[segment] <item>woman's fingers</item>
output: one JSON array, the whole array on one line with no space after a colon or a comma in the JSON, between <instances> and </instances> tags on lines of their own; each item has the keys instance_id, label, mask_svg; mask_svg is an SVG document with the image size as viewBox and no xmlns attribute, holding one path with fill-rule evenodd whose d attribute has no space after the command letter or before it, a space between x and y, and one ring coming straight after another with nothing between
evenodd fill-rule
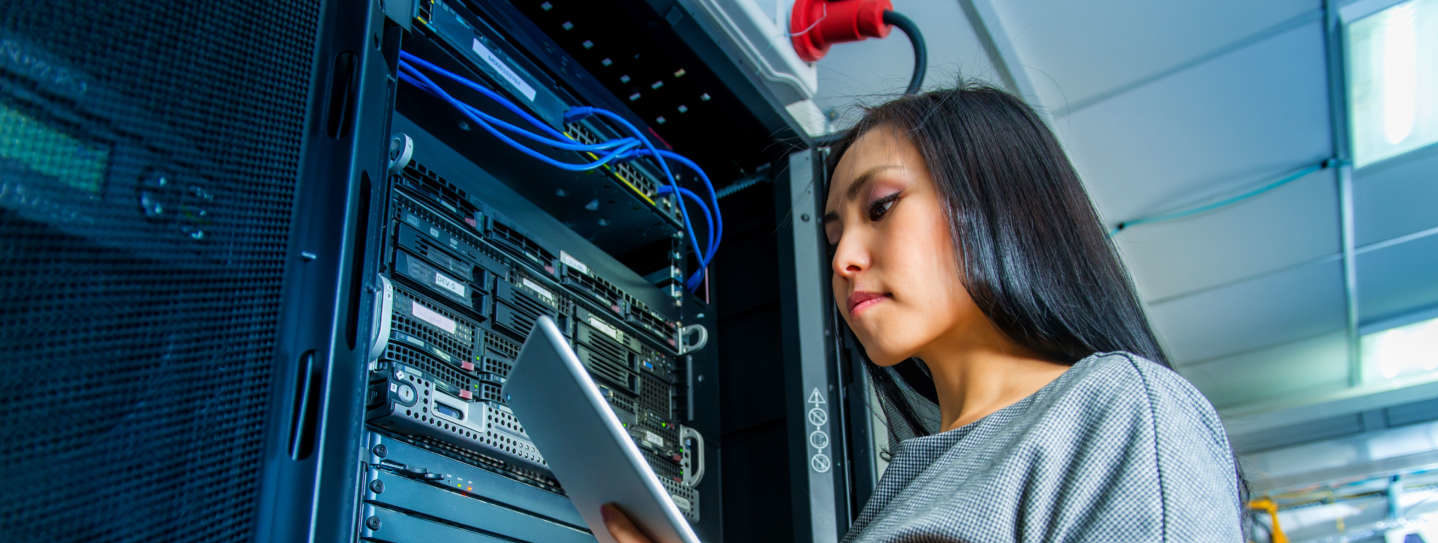
<instances>
[{"instance_id":1,"label":"woman's fingers","mask_svg":"<svg viewBox=\"0 0 1438 543\"><path fill-rule=\"evenodd\" d=\"M652 543L652 540L639 529L626 514L613 504L605 504L601 509L601 513L610 535L619 543Z\"/></svg>"}]
</instances>

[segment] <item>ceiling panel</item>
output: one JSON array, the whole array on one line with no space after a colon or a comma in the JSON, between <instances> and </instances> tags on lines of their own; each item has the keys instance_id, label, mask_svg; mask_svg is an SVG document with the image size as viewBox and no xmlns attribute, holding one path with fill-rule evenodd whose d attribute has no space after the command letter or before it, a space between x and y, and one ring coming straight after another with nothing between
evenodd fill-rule
<instances>
[{"instance_id":1,"label":"ceiling panel","mask_svg":"<svg viewBox=\"0 0 1438 543\"><path fill-rule=\"evenodd\" d=\"M1253 279L1231 284L1196 295L1148 306L1148 314L1170 357L1178 365L1290 342L1343 328L1345 320L1343 303L1341 265L1337 261L1306 265Z\"/></svg>"},{"instance_id":2,"label":"ceiling panel","mask_svg":"<svg viewBox=\"0 0 1438 543\"><path fill-rule=\"evenodd\" d=\"M1356 241L1359 246L1389 239L1438 226L1438 171L1438 144L1358 170L1354 174L1354 209Z\"/></svg>"},{"instance_id":3,"label":"ceiling panel","mask_svg":"<svg viewBox=\"0 0 1438 543\"><path fill-rule=\"evenodd\" d=\"M1057 120L1055 127L1104 219L1110 223L1173 208L1178 205L1267 182L1330 156L1331 144L1321 24L1314 22L1229 53Z\"/></svg>"},{"instance_id":4,"label":"ceiling panel","mask_svg":"<svg viewBox=\"0 0 1438 543\"><path fill-rule=\"evenodd\" d=\"M1285 395L1302 394L1317 394L1347 387L1348 379L1346 333L1338 331L1294 342L1180 366L1177 371L1198 388L1216 407L1221 409L1269 400Z\"/></svg>"},{"instance_id":5,"label":"ceiling panel","mask_svg":"<svg viewBox=\"0 0 1438 543\"><path fill-rule=\"evenodd\" d=\"M1146 0L1103 0L1079 2L994 2L1044 105L1057 112L1118 90L1256 35L1261 35L1300 17L1316 20L1320 15L1320 0L1223 0L1200 2L1154 2ZM1318 47L1310 47L1310 53L1322 53Z\"/></svg>"},{"instance_id":6,"label":"ceiling panel","mask_svg":"<svg viewBox=\"0 0 1438 543\"><path fill-rule=\"evenodd\" d=\"M1234 281L1340 252L1336 177L1331 170L1316 172L1269 192L1237 204L1208 213L1170 222L1139 225L1119 233L1114 238L1132 274L1141 297L1149 302Z\"/></svg>"},{"instance_id":7,"label":"ceiling panel","mask_svg":"<svg viewBox=\"0 0 1438 543\"><path fill-rule=\"evenodd\" d=\"M901 95L911 77L913 52L910 44L900 32L894 31L885 39L835 45L818 64L819 86L815 103L833 118L838 127L847 127L856 122L862 112L856 104L877 104ZM894 9L915 21L925 38L929 59L924 89L954 87L959 77L982 80L1003 88L1003 83L983 44L957 1L894 0Z\"/></svg>"},{"instance_id":8,"label":"ceiling panel","mask_svg":"<svg viewBox=\"0 0 1438 543\"><path fill-rule=\"evenodd\" d=\"M1438 306L1438 235L1431 235L1424 238L1360 254L1357 261L1358 296L1361 322L1366 322L1401 316L1405 313ZM1430 199L1430 206L1438 202Z\"/></svg>"}]
</instances>

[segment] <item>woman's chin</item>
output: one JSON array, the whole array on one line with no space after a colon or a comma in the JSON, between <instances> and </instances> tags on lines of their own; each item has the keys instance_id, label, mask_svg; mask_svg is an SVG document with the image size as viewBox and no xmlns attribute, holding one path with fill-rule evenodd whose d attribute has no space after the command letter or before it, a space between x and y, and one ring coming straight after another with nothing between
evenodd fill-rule
<instances>
[{"instance_id":1,"label":"woman's chin","mask_svg":"<svg viewBox=\"0 0 1438 543\"><path fill-rule=\"evenodd\" d=\"M910 357L899 353L883 351L876 349L865 347L866 354L871 362L880 367L888 367L893 366Z\"/></svg>"}]
</instances>

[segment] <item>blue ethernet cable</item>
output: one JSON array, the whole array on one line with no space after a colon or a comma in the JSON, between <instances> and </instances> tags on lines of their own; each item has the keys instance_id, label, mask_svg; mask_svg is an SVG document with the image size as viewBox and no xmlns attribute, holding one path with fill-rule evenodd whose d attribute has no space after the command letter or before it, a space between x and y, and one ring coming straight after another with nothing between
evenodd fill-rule
<instances>
[{"instance_id":1,"label":"blue ethernet cable","mask_svg":"<svg viewBox=\"0 0 1438 543\"><path fill-rule=\"evenodd\" d=\"M566 122L572 122L590 115L596 114L609 119L618 123L643 142L644 146L658 163L673 189L677 194L680 188L664 157L643 132L623 117L613 112L600 108L585 106L579 106L566 111L564 117ZM684 221L693 249L700 259L700 269L690 276L685 285L692 290L697 288L701 278L708 266L711 254L699 248L699 244L682 198L676 197L676 202Z\"/></svg>"},{"instance_id":2,"label":"blue ethernet cable","mask_svg":"<svg viewBox=\"0 0 1438 543\"><path fill-rule=\"evenodd\" d=\"M686 188L679 187L679 193L683 196L688 198L698 205L703 213L708 228L708 232L712 235L715 225L714 219L708 207L700 195ZM656 190L656 194L661 195L672 193L674 190L670 185L661 185Z\"/></svg>"},{"instance_id":3,"label":"blue ethernet cable","mask_svg":"<svg viewBox=\"0 0 1438 543\"><path fill-rule=\"evenodd\" d=\"M696 289L716 251L722 232L722 216L713 218L699 196L679 186L665 159L670 158L681 162L699 175L706 186L717 215L718 207L714 189L705 172L686 157L666 150L657 149L647 137L623 117L604 109L585 107L573 108L564 115L566 123L591 114L598 114L624 125L635 137L612 140L596 144L582 144L575 142L494 91L407 52L401 51L401 79L422 89L455 107L502 141L531 157L556 167L571 171L581 171L595 169L615 159L626 159L648 155L658 162L673 188L657 192L662 194L682 190L702 207L708 225L706 250L701 250L682 197L676 200L693 248L700 259L700 268L685 283L691 290ZM488 114L451 96L432 80L409 63L411 61L484 95L551 136L547 138ZM499 132L495 125L543 144L562 149L593 152L612 150L593 162L581 165L557 161L533 150ZM646 150L635 149L642 143Z\"/></svg>"},{"instance_id":4,"label":"blue ethernet cable","mask_svg":"<svg viewBox=\"0 0 1438 543\"><path fill-rule=\"evenodd\" d=\"M709 221L711 229L707 231L705 251L701 256L701 261L706 264L711 261L717 250L722 231L722 216L717 216L718 210L717 206L712 207L714 215L710 215L711 203L715 200L706 201L701 198L695 204L703 206L707 216L711 217ZM680 163L699 173L701 180L707 183L707 175L694 164L683 156L664 150L659 150L668 158L678 158ZM634 148L620 156L620 160L628 160L651 155L649 150ZM670 186L663 186L664 190L657 192L664 193L675 192Z\"/></svg>"},{"instance_id":5,"label":"blue ethernet cable","mask_svg":"<svg viewBox=\"0 0 1438 543\"><path fill-rule=\"evenodd\" d=\"M416 64L473 90L499 103L507 109L554 138L560 140L568 139L565 135L551 127L545 122L537 118L496 92L480 84L421 58L411 53L400 50L401 59Z\"/></svg>"},{"instance_id":6,"label":"blue ethernet cable","mask_svg":"<svg viewBox=\"0 0 1438 543\"><path fill-rule=\"evenodd\" d=\"M535 159L557 168L569 171L586 171L599 168L615 160L638 144L638 142L624 145L611 150L593 162L578 164L559 161L536 151L526 146L501 132L482 118L474 114L466 105L449 95L421 73L411 74L401 70L400 79L414 85L446 102L460 111L492 135L519 151Z\"/></svg>"},{"instance_id":7,"label":"blue ethernet cable","mask_svg":"<svg viewBox=\"0 0 1438 543\"><path fill-rule=\"evenodd\" d=\"M564 140L558 140L534 133L457 100L447 100L453 105L480 117L491 124L548 146L564 150L591 152L597 153L608 150L638 142L635 138L622 138L594 144L585 144L576 142L566 136ZM413 66L404 61L400 61L401 79L412 82L404 78L407 74L411 79L422 78L427 84L417 86L436 96L436 90L443 92L437 85Z\"/></svg>"},{"instance_id":8,"label":"blue ethernet cable","mask_svg":"<svg viewBox=\"0 0 1438 543\"><path fill-rule=\"evenodd\" d=\"M709 249L705 256L705 261L711 261L717 250L719 242L722 238L723 228L722 215L717 206L717 199L712 183L705 172L693 161L682 155L665 150L659 150L664 157L674 160L697 174L708 191L714 206L716 232L711 232L712 236L709 240ZM621 158L626 160L649 153L648 149L634 149Z\"/></svg>"},{"instance_id":9,"label":"blue ethernet cable","mask_svg":"<svg viewBox=\"0 0 1438 543\"><path fill-rule=\"evenodd\" d=\"M722 237L722 214L719 209L716 195L712 183L709 179L706 172L690 159L672 151L655 149L652 145L646 145L646 149L636 149L629 154L636 157L648 154L660 163L672 183L677 184L664 159L674 160L694 171L700 178L707 190L714 208L715 218L713 223L716 227L709 232L708 250L701 255L701 265L707 268L708 263L712 261ZM565 115L566 121L574 120L592 114L596 114L618 122L638 137L647 141L643 134L626 119L613 112L599 108L581 106L569 110ZM690 288L697 288L697 273L689 282Z\"/></svg>"},{"instance_id":10,"label":"blue ethernet cable","mask_svg":"<svg viewBox=\"0 0 1438 543\"><path fill-rule=\"evenodd\" d=\"M475 113L482 113L449 95L433 81L407 62L401 61L401 79L418 87L436 96L465 113L493 135L524 153L543 162L571 171L579 171L596 168L612 160L635 145L625 145L603 156L596 162L584 166L559 162L535 152L510 138L500 133L482 119L475 119ZM695 235L681 202L681 212L684 216L686 229L693 240ZM513 106L501 96L494 95L495 98L507 107ZM698 248L696 240L694 246L695 252L702 257L705 253ZM524 130L518 127L512 127L517 130ZM452 76L458 79L464 79L457 76Z\"/></svg>"},{"instance_id":11,"label":"blue ethernet cable","mask_svg":"<svg viewBox=\"0 0 1438 543\"><path fill-rule=\"evenodd\" d=\"M689 169L697 175L708 192L713 207L717 232L711 243L711 251L708 259L712 259L713 254L717 249L723 233L723 225L722 214L719 209L717 196L712 183L705 171L690 159L682 155L666 150L658 150L661 155L682 165ZM647 150L634 148L627 154L645 154ZM622 159L628 159L627 155Z\"/></svg>"},{"instance_id":12,"label":"blue ethernet cable","mask_svg":"<svg viewBox=\"0 0 1438 543\"><path fill-rule=\"evenodd\" d=\"M449 96L436 86L433 81L426 78L411 66L401 64L401 80L414 85L444 100L452 106L462 110L478 123L484 125L483 119L474 119L475 115L488 116L482 112ZM597 167L622 156L626 152L640 144L632 138L626 138L626 143L602 157L597 161L589 165L589 169ZM516 142L492 130L488 130L494 135L509 144L534 157L533 152L521 146ZM707 208L704 208L706 220L712 231L713 223ZM521 131L525 129L509 125L511 129ZM692 234L692 225L686 225L690 230ZM502 120L490 118L502 123ZM549 159L544 161L553 164ZM580 165L568 165L577 167ZM544 157L540 160L548 159Z\"/></svg>"},{"instance_id":13,"label":"blue ethernet cable","mask_svg":"<svg viewBox=\"0 0 1438 543\"><path fill-rule=\"evenodd\" d=\"M686 188L678 187L679 194L692 200L699 208L703 212L707 228L706 233L710 236L710 240L713 240L715 225L714 219L708 207L700 195ZM701 277L698 271L686 280L686 286L692 290L698 287L698 283L697 279ZM656 190L656 194L662 195L674 192L674 188L668 185L661 185ZM707 256L712 256L714 248L711 244L708 248ZM708 260L701 260L701 268L707 268Z\"/></svg>"}]
</instances>

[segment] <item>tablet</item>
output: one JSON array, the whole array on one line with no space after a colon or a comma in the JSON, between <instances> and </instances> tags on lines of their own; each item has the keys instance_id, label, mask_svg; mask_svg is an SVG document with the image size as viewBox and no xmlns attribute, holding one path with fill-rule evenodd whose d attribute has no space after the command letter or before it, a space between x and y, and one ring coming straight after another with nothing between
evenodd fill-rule
<instances>
[{"instance_id":1,"label":"tablet","mask_svg":"<svg viewBox=\"0 0 1438 543\"><path fill-rule=\"evenodd\" d=\"M697 537L609 406L554 322L549 317L540 317L531 331L502 389L504 396L515 415L595 537L601 542L614 543L602 519L601 505L614 502L655 541L663 543L699 543Z\"/></svg>"}]
</instances>

